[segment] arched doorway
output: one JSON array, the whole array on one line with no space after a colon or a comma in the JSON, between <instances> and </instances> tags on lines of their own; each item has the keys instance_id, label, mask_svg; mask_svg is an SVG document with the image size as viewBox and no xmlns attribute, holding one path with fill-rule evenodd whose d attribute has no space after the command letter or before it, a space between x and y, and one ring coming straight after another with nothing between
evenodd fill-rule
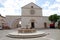
<instances>
[{"instance_id":1,"label":"arched doorway","mask_svg":"<svg viewBox=\"0 0 60 40\"><path fill-rule=\"evenodd\" d=\"M14 28L18 28L20 24L19 23L21 20L21 18L18 18L14 20L12 24L13 29Z\"/></svg>"},{"instance_id":2,"label":"arched doorway","mask_svg":"<svg viewBox=\"0 0 60 40\"><path fill-rule=\"evenodd\" d=\"M31 22L31 28L35 28L35 23L33 22Z\"/></svg>"},{"instance_id":3,"label":"arched doorway","mask_svg":"<svg viewBox=\"0 0 60 40\"><path fill-rule=\"evenodd\" d=\"M32 19L31 22L31 29L34 28L35 28L35 20Z\"/></svg>"}]
</instances>

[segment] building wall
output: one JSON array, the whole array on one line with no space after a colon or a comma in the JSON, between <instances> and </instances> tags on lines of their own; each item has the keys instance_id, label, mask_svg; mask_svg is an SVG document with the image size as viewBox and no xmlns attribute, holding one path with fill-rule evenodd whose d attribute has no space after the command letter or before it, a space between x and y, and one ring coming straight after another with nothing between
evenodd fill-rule
<instances>
[{"instance_id":1,"label":"building wall","mask_svg":"<svg viewBox=\"0 0 60 40\"><path fill-rule=\"evenodd\" d=\"M36 20L34 21L35 23L35 28L44 28L44 22L48 23L47 24L47 27L49 27L50 21L49 23L48 17L42 17L44 16L38 17L40 16L36 17L27 17L21 16L23 17L13 16L7 16L6 18L6 22L7 22L10 28L17 28L17 24L19 24L19 21L23 22L21 24L21 28L26 28L26 26L27 24L30 29L31 25L31 20ZM18 20L17 19L21 18L22 19Z\"/></svg>"},{"instance_id":2,"label":"building wall","mask_svg":"<svg viewBox=\"0 0 60 40\"><path fill-rule=\"evenodd\" d=\"M19 25L20 17L21 16L6 16L6 21L9 27L12 28L16 28L17 26L18 23Z\"/></svg>"},{"instance_id":3,"label":"building wall","mask_svg":"<svg viewBox=\"0 0 60 40\"><path fill-rule=\"evenodd\" d=\"M34 15L32 15L30 11L31 9L30 7L29 9L25 8L27 9L22 9L22 16L42 16L42 9L41 9L36 8L38 9L34 9L35 11Z\"/></svg>"},{"instance_id":4,"label":"building wall","mask_svg":"<svg viewBox=\"0 0 60 40\"><path fill-rule=\"evenodd\" d=\"M43 16L42 19L43 22L46 22L48 28L49 26L50 28L49 24L50 26L50 22L48 18L49 17Z\"/></svg>"},{"instance_id":5,"label":"building wall","mask_svg":"<svg viewBox=\"0 0 60 40\"><path fill-rule=\"evenodd\" d=\"M32 20L32 19L35 20L34 22L35 22L35 28L44 28L44 22L48 22L48 17L44 17L42 16L42 8L41 8L33 3L31 3L23 7L22 7L22 15L23 16L21 20L22 20L21 22L23 23L21 24L22 28L26 28L26 25L28 25L29 27L31 27L31 21L30 20ZM33 9L35 12L34 14L31 14L31 11L29 11ZM33 8L30 7L33 6ZM48 24L48 23L47 23ZM48 25L47 26L48 26Z\"/></svg>"},{"instance_id":6,"label":"building wall","mask_svg":"<svg viewBox=\"0 0 60 40\"><path fill-rule=\"evenodd\" d=\"M27 24L30 29L31 26L31 20L34 20L35 24L35 28L44 28L44 22L48 23L47 24L47 27L49 27L49 23L50 23L48 19L48 17L43 17L42 14L42 8L41 8L33 3L31 3L23 7L22 8L22 15L20 16L6 16L6 21L8 24L10 28L16 28L18 23L19 23L20 20L21 22L21 24L22 28L26 28L26 26ZM33 6L33 10L36 12L32 15L30 11L31 10L31 6Z\"/></svg>"},{"instance_id":7,"label":"building wall","mask_svg":"<svg viewBox=\"0 0 60 40\"><path fill-rule=\"evenodd\" d=\"M0 27L2 27L2 23L5 23L5 18L4 18L0 16Z\"/></svg>"},{"instance_id":8,"label":"building wall","mask_svg":"<svg viewBox=\"0 0 60 40\"><path fill-rule=\"evenodd\" d=\"M42 16L42 8L33 3L30 3L22 7L22 15L27 16ZM29 10L33 9L35 12L35 14L33 15L31 15L31 11ZM33 8L30 7L33 6Z\"/></svg>"},{"instance_id":9,"label":"building wall","mask_svg":"<svg viewBox=\"0 0 60 40\"><path fill-rule=\"evenodd\" d=\"M26 26L27 24L30 29L31 26L31 20L34 20L35 26L35 28L44 28L44 22L41 20L43 20L42 17L22 17L21 21L22 19L22 25L21 23L22 28L26 28Z\"/></svg>"}]
</instances>

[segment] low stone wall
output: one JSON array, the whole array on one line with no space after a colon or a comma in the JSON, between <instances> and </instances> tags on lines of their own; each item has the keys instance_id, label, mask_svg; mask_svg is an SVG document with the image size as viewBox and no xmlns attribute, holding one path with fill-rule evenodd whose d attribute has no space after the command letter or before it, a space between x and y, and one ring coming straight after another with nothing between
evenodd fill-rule
<instances>
[{"instance_id":1,"label":"low stone wall","mask_svg":"<svg viewBox=\"0 0 60 40\"><path fill-rule=\"evenodd\" d=\"M32 33L37 31L34 29L18 29L18 33Z\"/></svg>"}]
</instances>

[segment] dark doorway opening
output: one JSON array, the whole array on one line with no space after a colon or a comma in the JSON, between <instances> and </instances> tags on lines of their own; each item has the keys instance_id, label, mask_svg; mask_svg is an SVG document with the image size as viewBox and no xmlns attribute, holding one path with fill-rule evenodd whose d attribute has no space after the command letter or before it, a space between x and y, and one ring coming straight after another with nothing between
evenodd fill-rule
<instances>
[{"instance_id":1,"label":"dark doorway opening","mask_svg":"<svg viewBox=\"0 0 60 40\"><path fill-rule=\"evenodd\" d=\"M31 29L34 28L35 28L34 22L31 22Z\"/></svg>"}]
</instances>

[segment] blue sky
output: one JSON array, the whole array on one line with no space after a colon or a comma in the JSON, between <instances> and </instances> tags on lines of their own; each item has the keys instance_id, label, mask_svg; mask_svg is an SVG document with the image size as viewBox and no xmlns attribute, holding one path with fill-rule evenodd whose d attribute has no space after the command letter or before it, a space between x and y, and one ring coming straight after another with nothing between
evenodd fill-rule
<instances>
[{"instance_id":1,"label":"blue sky","mask_svg":"<svg viewBox=\"0 0 60 40\"><path fill-rule=\"evenodd\" d=\"M43 9L42 12L43 16L48 16L53 14L57 14L60 15L60 0L0 0L0 14L4 16L9 15L21 15L21 7L31 2L35 3L36 4L42 8Z\"/></svg>"}]
</instances>

